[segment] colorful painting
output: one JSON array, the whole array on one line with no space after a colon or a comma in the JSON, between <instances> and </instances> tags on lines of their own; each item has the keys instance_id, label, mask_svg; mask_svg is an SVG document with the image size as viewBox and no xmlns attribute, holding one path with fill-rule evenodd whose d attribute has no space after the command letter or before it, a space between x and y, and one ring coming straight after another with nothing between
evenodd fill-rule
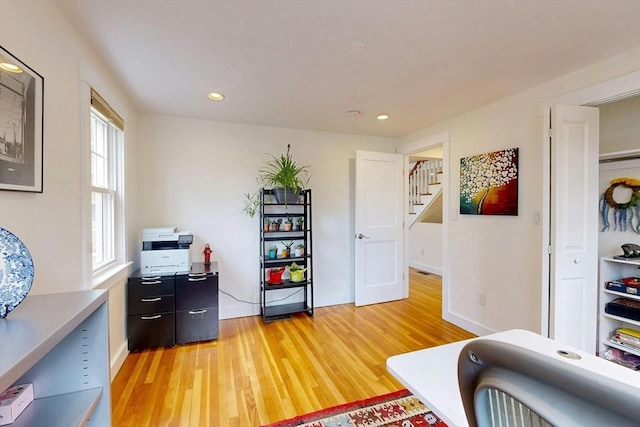
<instances>
[{"instance_id":1,"label":"colorful painting","mask_svg":"<svg viewBox=\"0 0 640 427\"><path fill-rule=\"evenodd\" d=\"M460 213L475 215L518 215L518 147L462 158L460 162Z\"/></svg>"}]
</instances>

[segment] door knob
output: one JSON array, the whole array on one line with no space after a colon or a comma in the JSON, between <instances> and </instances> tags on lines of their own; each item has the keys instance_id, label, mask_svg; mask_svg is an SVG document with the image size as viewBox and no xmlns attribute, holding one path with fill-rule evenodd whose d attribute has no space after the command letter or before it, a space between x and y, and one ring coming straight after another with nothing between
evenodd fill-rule
<instances>
[{"instance_id":1,"label":"door knob","mask_svg":"<svg viewBox=\"0 0 640 427\"><path fill-rule=\"evenodd\" d=\"M371 237L367 236L366 236L361 233L359 233L359 234L355 236L359 239L367 238L367 239Z\"/></svg>"},{"instance_id":2,"label":"door knob","mask_svg":"<svg viewBox=\"0 0 640 427\"><path fill-rule=\"evenodd\" d=\"M573 261L575 264L579 264L581 261L582 260L578 257L575 257L573 260Z\"/></svg>"}]
</instances>

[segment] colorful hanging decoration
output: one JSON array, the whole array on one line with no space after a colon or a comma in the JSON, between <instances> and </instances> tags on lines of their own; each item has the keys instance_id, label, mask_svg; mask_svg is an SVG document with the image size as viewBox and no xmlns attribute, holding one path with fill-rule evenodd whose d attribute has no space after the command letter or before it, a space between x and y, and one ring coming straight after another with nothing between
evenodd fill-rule
<instances>
[{"instance_id":1,"label":"colorful hanging decoration","mask_svg":"<svg viewBox=\"0 0 640 427\"><path fill-rule=\"evenodd\" d=\"M614 226L612 231L626 231L629 229L634 232L640 234L640 179L620 177L612 180L610 185L600 199L600 212L603 224L602 232L606 231L610 231L610 218L612 218ZM619 200L621 194L626 200ZM627 189L627 191L619 191L622 189ZM613 194L617 190L617 194Z\"/></svg>"}]
</instances>

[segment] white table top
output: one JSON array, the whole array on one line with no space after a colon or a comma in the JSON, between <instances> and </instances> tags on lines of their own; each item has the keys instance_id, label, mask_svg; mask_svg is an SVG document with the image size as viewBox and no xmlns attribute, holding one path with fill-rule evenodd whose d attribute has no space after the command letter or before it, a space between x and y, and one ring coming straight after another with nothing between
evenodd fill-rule
<instances>
[{"instance_id":1,"label":"white table top","mask_svg":"<svg viewBox=\"0 0 640 427\"><path fill-rule=\"evenodd\" d=\"M390 357L387 361L387 369L393 375L423 403L445 422L450 427L468 427L458 386L457 365L458 356L461 350L470 340L466 340L449 344L394 356Z\"/></svg>"},{"instance_id":2,"label":"white table top","mask_svg":"<svg viewBox=\"0 0 640 427\"><path fill-rule=\"evenodd\" d=\"M458 384L457 368L460 351L468 342L478 339L489 339L513 344L546 355L566 364L578 364L583 368L592 371L594 375L602 375L620 382L638 387L640 383L640 374L619 365L562 344L529 331L521 330L511 330L486 336L407 353L391 357L387 361L387 369L406 387L450 427L469 427L463 407ZM559 355L557 350L564 350L579 354L582 358L578 360L568 359Z\"/></svg>"}]
</instances>

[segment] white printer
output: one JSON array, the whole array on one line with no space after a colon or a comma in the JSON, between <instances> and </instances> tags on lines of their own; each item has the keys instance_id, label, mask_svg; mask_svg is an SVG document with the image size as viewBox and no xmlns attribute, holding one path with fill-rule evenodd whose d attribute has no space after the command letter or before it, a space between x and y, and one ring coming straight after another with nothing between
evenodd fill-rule
<instances>
[{"instance_id":1,"label":"white printer","mask_svg":"<svg viewBox=\"0 0 640 427\"><path fill-rule=\"evenodd\" d=\"M190 245L193 243L193 236L190 231L179 231L174 227L165 227L161 228L149 228L143 229L143 245L141 253L141 274L156 274L189 271L191 267Z\"/></svg>"}]
</instances>

